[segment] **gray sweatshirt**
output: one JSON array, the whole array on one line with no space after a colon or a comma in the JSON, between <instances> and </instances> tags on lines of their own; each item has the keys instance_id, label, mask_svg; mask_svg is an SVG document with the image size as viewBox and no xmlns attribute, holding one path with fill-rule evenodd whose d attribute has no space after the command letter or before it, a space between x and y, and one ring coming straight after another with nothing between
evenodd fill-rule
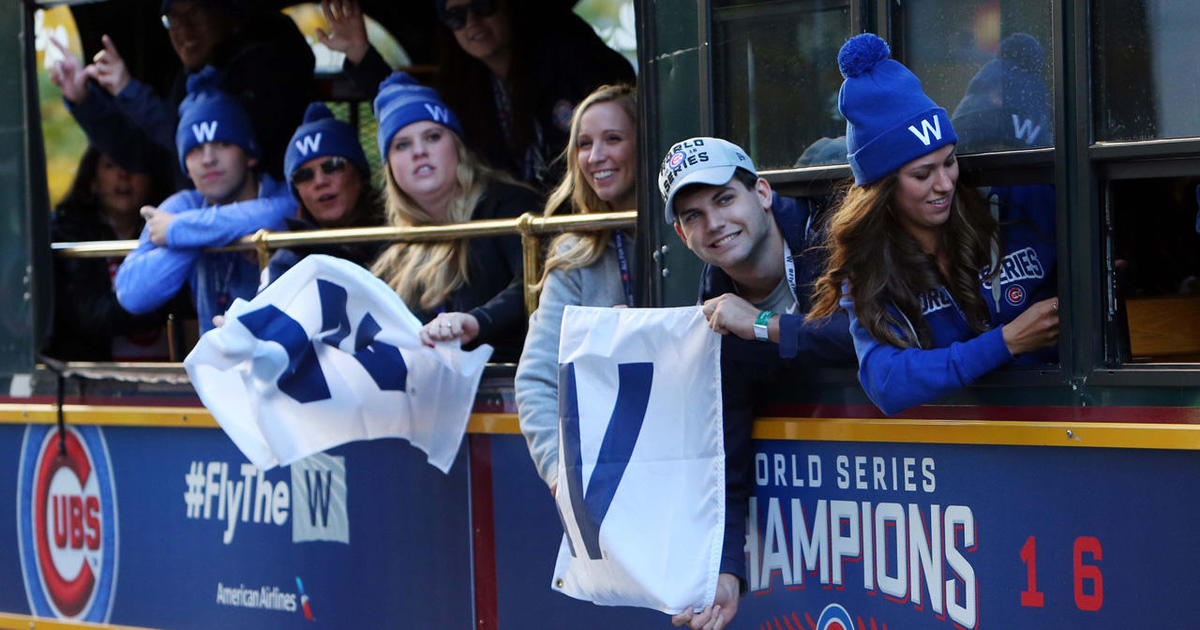
<instances>
[{"instance_id":1,"label":"gray sweatshirt","mask_svg":"<svg viewBox=\"0 0 1200 630\"><path fill-rule=\"evenodd\" d=\"M548 485L553 485L558 479L558 351L563 310L566 305L596 306L607 307L625 304L616 248L611 241L604 254L595 262L587 267L553 271L548 276L541 294L538 309L530 316L529 327L515 377L515 393L520 426L539 474ZM634 269L633 239L625 237L625 248L630 270ZM569 245L563 244L560 251Z\"/></svg>"}]
</instances>

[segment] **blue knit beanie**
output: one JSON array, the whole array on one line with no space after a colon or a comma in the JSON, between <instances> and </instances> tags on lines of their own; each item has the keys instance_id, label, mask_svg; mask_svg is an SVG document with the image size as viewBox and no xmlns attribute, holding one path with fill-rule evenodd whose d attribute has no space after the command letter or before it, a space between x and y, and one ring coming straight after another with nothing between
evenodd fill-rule
<instances>
[{"instance_id":1,"label":"blue knit beanie","mask_svg":"<svg viewBox=\"0 0 1200 630\"><path fill-rule=\"evenodd\" d=\"M192 148L207 142L225 142L241 147L249 157L257 157L259 151L249 119L241 105L235 98L220 89L225 75L209 65L200 71L189 76L187 82L187 94L179 106L179 119L176 136L176 144L181 167L187 171L185 159Z\"/></svg>"},{"instance_id":2,"label":"blue knit beanie","mask_svg":"<svg viewBox=\"0 0 1200 630\"><path fill-rule=\"evenodd\" d=\"M1053 134L1047 88L1042 76L1044 65L1044 52L1036 39L1026 33L1015 33L1002 40L998 57L990 61L970 80L965 96L953 113L953 123L961 133L962 141L959 148L966 151L1021 147L1044 146L1051 143Z\"/></svg>"},{"instance_id":3,"label":"blue knit beanie","mask_svg":"<svg viewBox=\"0 0 1200 630\"><path fill-rule=\"evenodd\" d=\"M327 156L337 156L345 158L358 168L363 177L369 179L370 168L356 132L348 123L338 120L324 103L314 102L309 105L305 112L302 124L298 127L288 144L284 159L284 174L289 181L296 170L303 164L314 159Z\"/></svg>"},{"instance_id":4,"label":"blue knit beanie","mask_svg":"<svg viewBox=\"0 0 1200 630\"><path fill-rule=\"evenodd\" d=\"M858 185L867 185L897 170L906 163L957 141L957 137L945 110L934 103L923 91L919 79L902 64L889 58L890 50L884 40L870 33L853 37L844 44L839 52L838 61L841 72L845 78L839 94L838 108L847 121L847 139L848 159Z\"/></svg>"},{"instance_id":5,"label":"blue knit beanie","mask_svg":"<svg viewBox=\"0 0 1200 630\"><path fill-rule=\"evenodd\" d=\"M379 90L374 101L374 112L378 125L378 141L381 158L386 162L388 153L387 149L394 135L407 125L421 121L431 121L439 123L454 131L461 140L463 132L456 115L442 100L435 89L418 84L408 73L395 72L380 83Z\"/></svg>"}]
</instances>

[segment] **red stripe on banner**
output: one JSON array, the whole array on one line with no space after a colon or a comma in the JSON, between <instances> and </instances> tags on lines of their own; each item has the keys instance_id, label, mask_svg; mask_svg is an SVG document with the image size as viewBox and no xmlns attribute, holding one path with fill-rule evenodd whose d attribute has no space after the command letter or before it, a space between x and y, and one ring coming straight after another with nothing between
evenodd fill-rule
<instances>
[{"instance_id":1,"label":"red stripe on banner","mask_svg":"<svg viewBox=\"0 0 1200 630\"><path fill-rule=\"evenodd\" d=\"M860 616L856 618L857 622L858 630L866 630L864 623L861 617L862 616Z\"/></svg>"},{"instance_id":2,"label":"red stripe on banner","mask_svg":"<svg viewBox=\"0 0 1200 630\"><path fill-rule=\"evenodd\" d=\"M786 614L783 617L784 624L787 626L788 630L797 630L796 628L788 618Z\"/></svg>"},{"instance_id":3,"label":"red stripe on banner","mask_svg":"<svg viewBox=\"0 0 1200 630\"><path fill-rule=\"evenodd\" d=\"M792 614L792 618L795 622L795 624L798 630L804 630L804 625L794 611ZM807 612L806 615L807 618ZM811 617L810 620L811 623Z\"/></svg>"},{"instance_id":4,"label":"red stripe on banner","mask_svg":"<svg viewBox=\"0 0 1200 630\"><path fill-rule=\"evenodd\" d=\"M805 615L805 619L811 628L812 630L816 630L816 625L810 615L806 612Z\"/></svg>"},{"instance_id":5,"label":"red stripe on banner","mask_svg":"<svg viewBox=\"0 0 1200 630\"><path fill-rule=\"evenodd\" d=\"M778 616L774 618L775 630L783 630L782 624L781 626Z\"/></svg>"},{"instance_id":6,"label":"red stripe on banner","mask_svg":"<svg viewBox=\"0 0 1200 630\"><path fill-rule=\"evenodd\" d=\"M1200 424L1200 407L1128 406L1077 407L1073 406L1022 406L928 405L909 409L899 416L887 417L873 405L807 404L770 404L765 406L760 417L896 419L945 420L949 419L974 420L1110 422L1164 424Z\"/></svg>"},{"instance_id":7,"label":"red stripe on banner","mask_svg":"<svg viewBox=\"0 0 1200 630\"><path fill-rule=\"evenodd\" d=\"M495 551L491 448L490 435L471 434L466 436L469 444L469 455L471 490L471 521L473 545L473 566L476 626L477 630L491 630L498 627L498 605Z\"/></svg>"}]
</instances>

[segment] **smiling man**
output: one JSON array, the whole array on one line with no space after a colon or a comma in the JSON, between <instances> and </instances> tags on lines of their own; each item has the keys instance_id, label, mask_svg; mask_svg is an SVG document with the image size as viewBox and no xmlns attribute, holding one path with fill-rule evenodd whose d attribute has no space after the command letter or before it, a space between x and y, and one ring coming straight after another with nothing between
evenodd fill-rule
<instances>
[{"instance_id":1,"label":"smiling man","mask_svg":"<svg viewBox=\"0 0 1200 630\"><path fill-rule=\"evenodd\" d=\"M777 383L804 377L803 371L818 367L853 367L856 361L845 312L817 324L805 324L803 318L810 305L811 282L824 270L815 246L818 242L817 205L813 200L781 197L757 173L751 159L740 147L722 139L699 136L673 145L663 160L658 181L667 219L688 248L706 263L702 276L700 298L710 328L724 336L721 353L724 436L726 455L726 511L725 542L715 602L697 615L686 611L672 619L674 624L716 630L728 625L737 611L739 594L745 591L745 528L749 493L753 482L751 432L756 407Z\"/></svg>"},{"instance_id":2,"label":"smiling man","mask_svg":"<svg viewBox=\"0 0 1200 630\"><path fill-rule=\"evenodd\" d=\"M138 247L125 258L116 276L117 299L125 309L135 314L149 312L166 302L188 281L191 286L201 330L211 329L213 316L222 314L235 297L252 298L257 289L259 272L251 257L235 252L203 252L204 248L220 246L262 228L283 230L285 217L294 214L297 206L287 186L255 171L259 153L248 118L238 103L219 89L221 74L213 68L207 68L189 78L189 92L180 107L176 140L180 163L196 188L173 194L158 207L144 206L140 214L147 220Z\"/></svg>"}]
</instances>

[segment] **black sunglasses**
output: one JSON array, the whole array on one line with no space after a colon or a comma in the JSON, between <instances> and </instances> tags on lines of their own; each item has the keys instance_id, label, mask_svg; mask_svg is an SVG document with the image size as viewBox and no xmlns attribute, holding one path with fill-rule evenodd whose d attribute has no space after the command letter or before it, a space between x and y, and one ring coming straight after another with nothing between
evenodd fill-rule
<instances>
[{"instance_id":1,"label":"black sunglasses","mask_svg":"<svg viewBox=\"0 0 1200 630\"><path fill-rule=\"evenodd\" d=\"M492 0L472 0L467 4L443 10L440 20L451 30L459 30L465 27L468 19L468 11L479 17L487 17L493 15L496 10L496 3Z\"/></svg>"},{"instance_id":2,"label":"black sunglasses","mask_svg":"<svg viewBox=\"0 0 1200 630\"><path fill-rule=\"evenodd\" d=\"M322 161L319 165L322 172L327 175L331 175L344 170L348 161L344 158L335 156ZM310 181L314 178L316 174L313 167L302 167L295 170L291 177L291 182L293 185L302 184Z\"/></svg>"}]
</instances>

